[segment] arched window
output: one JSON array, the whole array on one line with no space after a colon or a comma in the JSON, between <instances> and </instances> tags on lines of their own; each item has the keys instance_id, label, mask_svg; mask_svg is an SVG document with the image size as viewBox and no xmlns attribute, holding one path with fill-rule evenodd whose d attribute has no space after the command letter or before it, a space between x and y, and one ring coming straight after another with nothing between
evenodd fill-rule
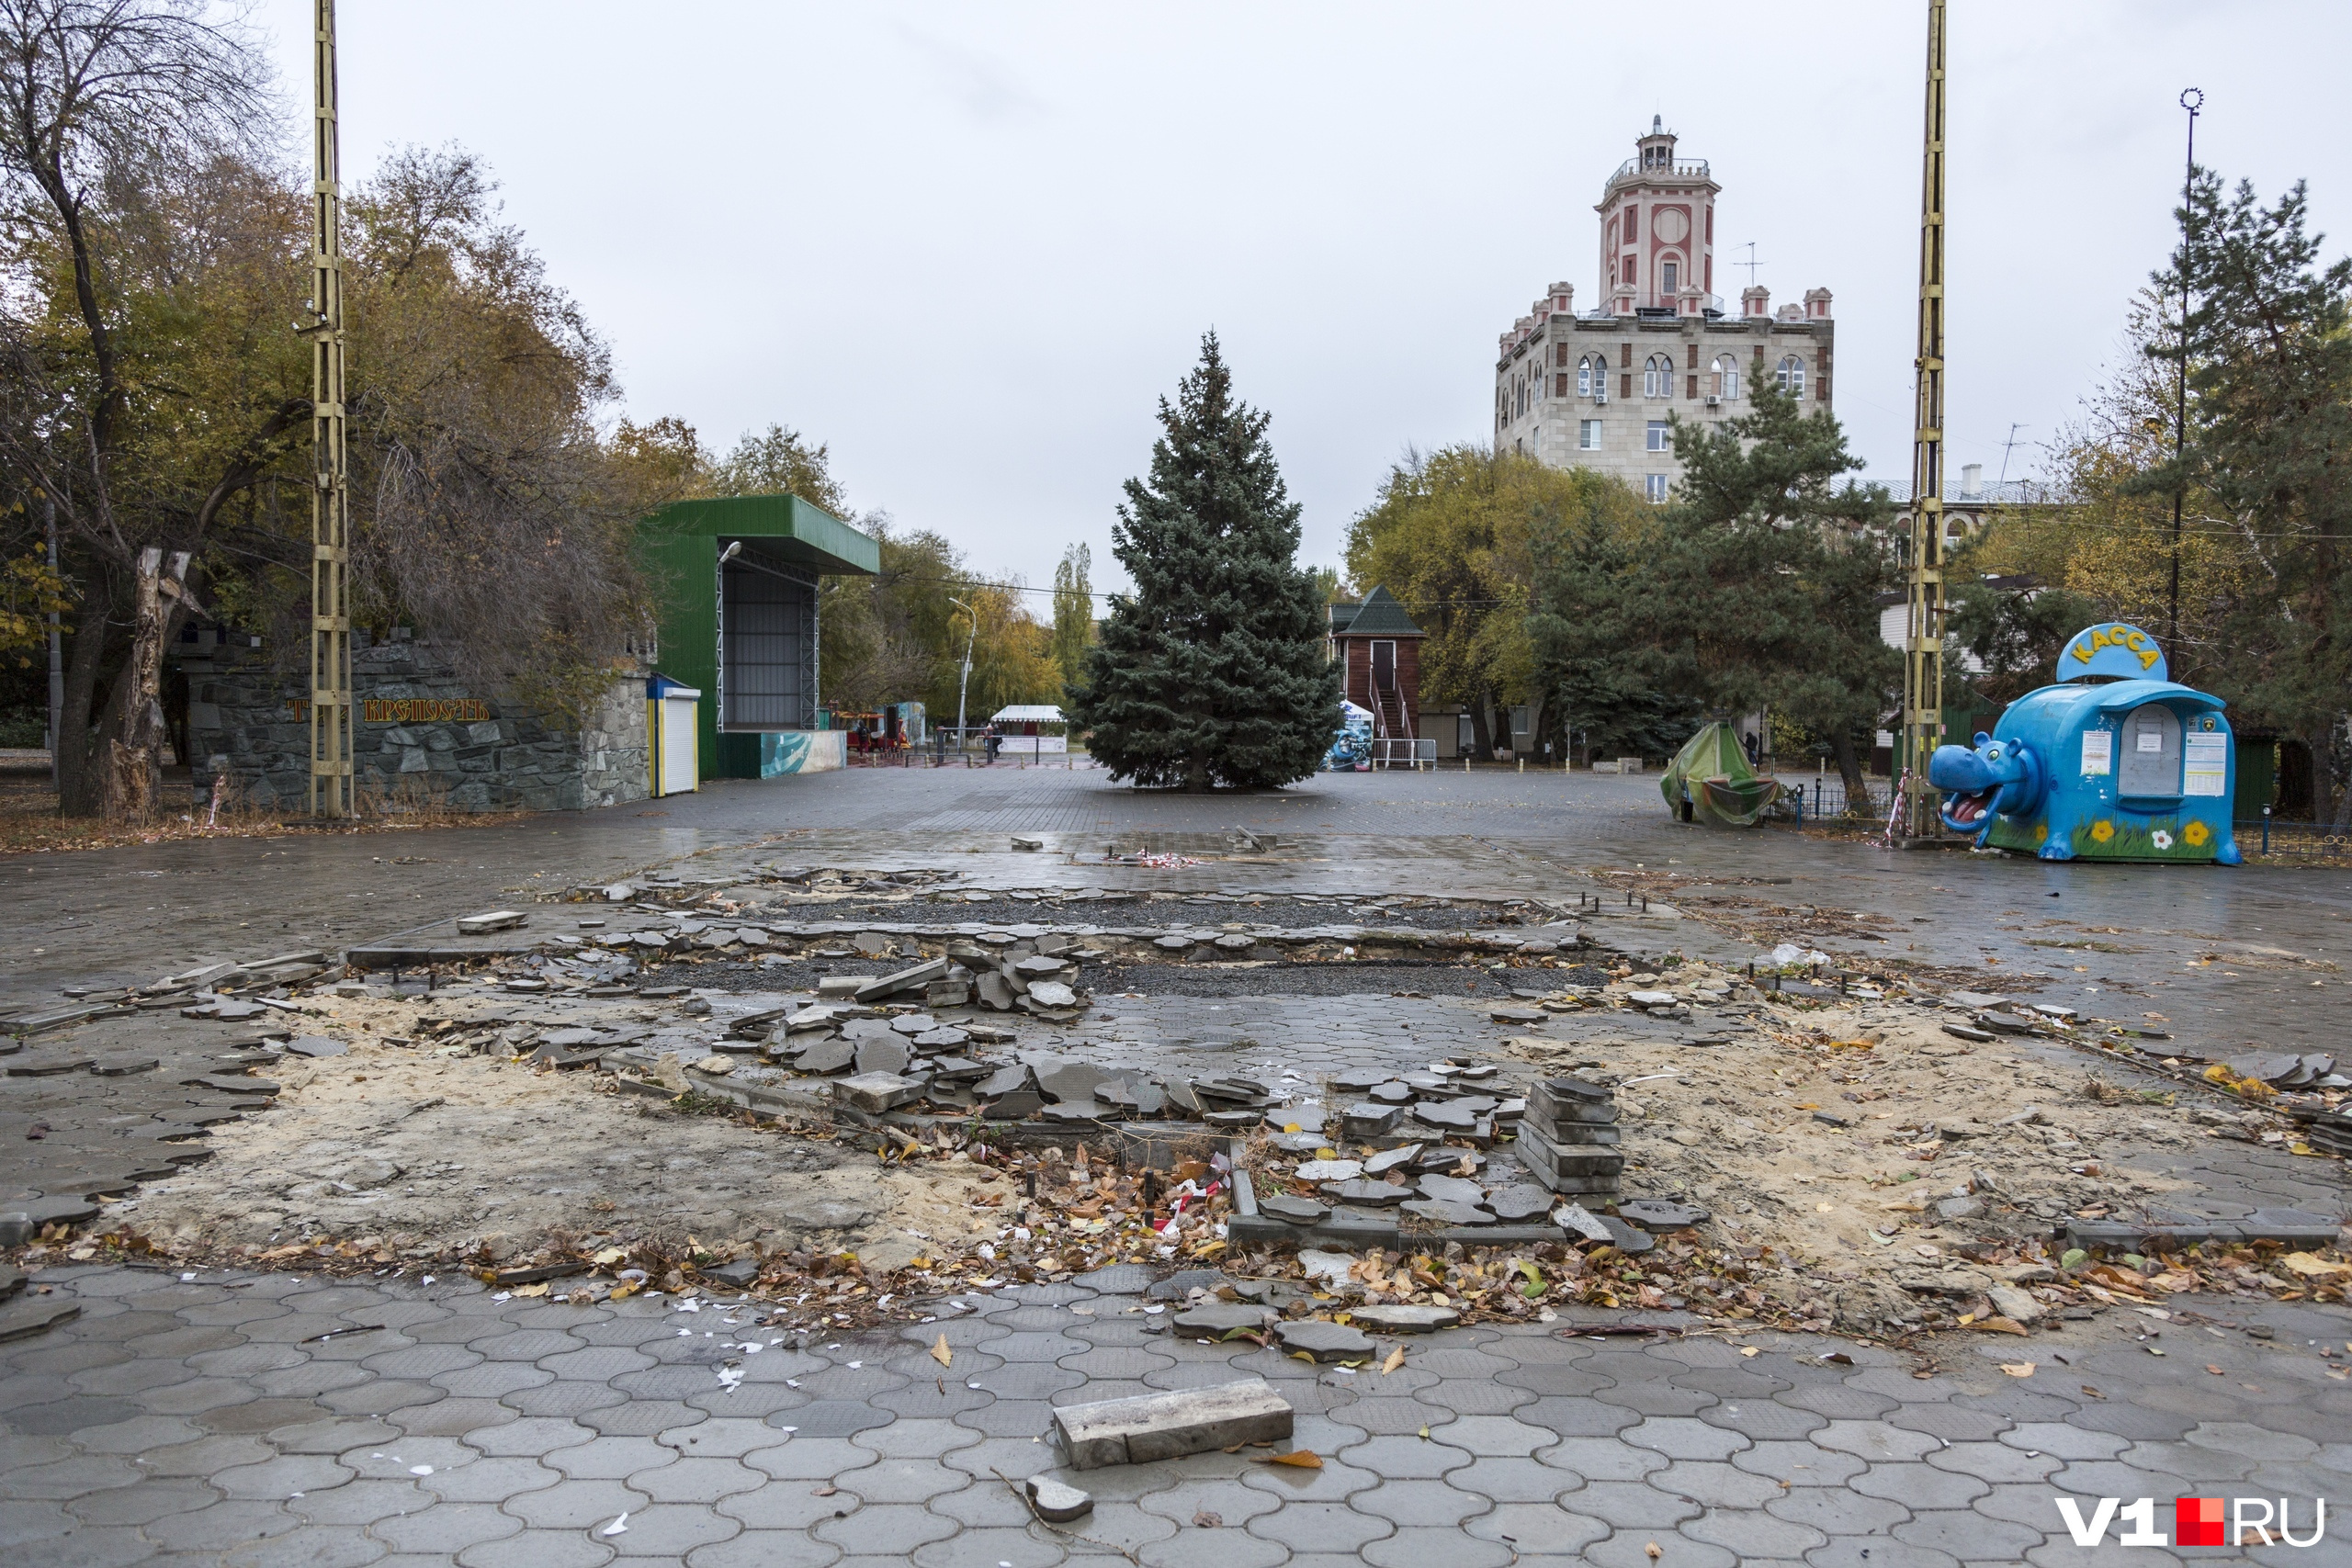
<instances>
[{"instance_id":1,"label":"arched window","mask_svg":"<svg viewBox=\"0 0 2352 1568\"><path fill-rule=\"evenodd\" d=\"M1672 398L1674 368L1670 355L1651 355L1645 364L1644 391L1646 398Z\"/></svg>"},{"instance_id":2,"label":"arched window","mask_svg":"<svg viewBox=\"0 0 2352 1568\"><path fill-rule=\"evenodd\" d=\"M1801 357L1789 355L1780 359L1777 378L1781 388L1792 397L1802 399L1804 391L1804 367Z\"/></svg>"},{"instance_id":3,"label":"arched window","mask_svg":"<svg viewBox=\"0 0 2352 1568\"><path fill-rule=\"evenodd\" d=\"M1588 355L1578 361L1577 386L1577 394L1580 397L1598 397L1605 395L1607 383L1608 370L1605 359L1596 355Z\"/></svg>"},{"instance_id":4,"label":"arched window","mask_svg":"<svg viewBox=\"0 0 2352 1568\"><path fill-rule=\"evenodd\" d=\"M1716 395L1727 400L1738 400L1742 394L1742 379L1740 367L1736 356L1726 355L1718 357L1714 362L1713 389Z\"/></svg>"}]
</instances>

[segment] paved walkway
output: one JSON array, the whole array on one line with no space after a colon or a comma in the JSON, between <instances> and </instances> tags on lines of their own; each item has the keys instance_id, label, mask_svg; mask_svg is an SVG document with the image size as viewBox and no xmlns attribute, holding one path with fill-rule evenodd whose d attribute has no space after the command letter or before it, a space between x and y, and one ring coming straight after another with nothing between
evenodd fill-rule
<instances>
[{"instance_id":1,"label":"paved walkway","mask_svg":"<svg viewBox=\"0 0 2352 1568\"><path fill-rule=\"evenodd\" d=\"M1639 1343L1479 1328L1412 1342L1397 1374L1312 1368L1261 1350L1170 1344L1124 1270L978 1299L950 1323L805 1346L662 1301L586 1309L492 1296L468 1281L402 1284L90 1267L45 1269L34 1286L81 1306L77 1320L0 1349L0 1564L595 1564L619 1557L697 1564L1046 1564L1069 1556L1150 1564L1397 1563L1804 1564L1823 1568L2165 1563L2201 1553L2071 1545L2054 1499L2154 1496L2165 1534L2175 1495L2256 1495L2352 1505L2352 1313L2192 1297L2166 1321L2120 1309L2051 1337L1939 1342L1933 1376L1895 1353L1783 1336ZM1106 790L1099 773L854 772L725 788L653 807L461 830L198 844L16 859L0 865L0 971L16 995L395 931L533 888L608 878L697 851L852 863L949 863L976 874L1129 886L1144 874L1012 853L1000 833L1169 835L1278 831L1282 856L1183 873L1182 886L1561 893L1593 867L1667 865L1717 880L1786 878L1785 902L1859 910L1903 932L1900 951L1937 963L2049 966L2059 999L2134 990L2197 1043L2226 1031L2339 1050L2348 894L2341 873L2153 873L1881 852L1779 834L1722 835L1668 824L1648 782L1502 774L1326 778L1283 796L1192 799ZM1087 1475L1097 1510L1064 1535L1032 1523L1003 1483L1052 1465L1040 1435L1050 1405L1255 1373L1281 1382L1324 1469L1292 1471L1223 1454ZM1378 998L1247 1002L1257 1027L1320 1025L1335 1054L1443 1035L1436 1005ZM2305 1202L2319 1163L2239 1145L2197 1153L2209 1201ZM1230 1038L1214 998L1121 999L1096 1051ZM2352 1563L2352 1525L2321 1549L2253 1548L2230 1561ZM2079 973L2042 942L2092 931L2101 944ZM221 1029L165 1018L147 1025L199 1052ZM944 1370L927 1352L943 1329L956 1351Z\"/></svg>"},{"instance_id":2,"label":"paved walkway","mask_svg":"<svg viewBox=\"0 0 2352 1568\"><path fill-rule=\"evenodd\" d=\"M1068 1558L1223 1568L1367 1563L1418 1568L1582 1562L1611 1568L1938 1568L2180 1562L2170 1551L2075 1548L2053 1499L2154 1496L2167 1535L2177 1495L2287 1495L2307 1530L2312 1497L2352 1502L2352 1388L2308 1341L2346 1334L2344 1314L2256 1305L2227 1327L2128 1315L2034 1340L1947 1345L1939 1371L1894 1352L1770 1333L1747 1340L1566 1338L1536 1325L1409 1339L1397 1373L1312 1367L1267 1350L1178 1343L1158 1335L1134 1269L962 1299L977 1310L894 1331L799 1345L721 1309L641 1299L598 1309L500 1297L467 1281L420 1289L300 1278L95 1268L43 1275L82 1317L0 1358L0 1559L16 1563L570 1568L627 1559L707 1568L850 1564L1038 1568ZM1097 1498L1094 1512L1060 1533L1033 1521L1004 1483L1054 1468L1056 1451L1038 1441L1053 1405L1247 1377L1273 1381L1300 1412L1295 1443L1325 1460L1311 1471L1221 1454L1067 1476ZM2335 1532L2322 1551L2251 1548L2241 1560L2308 1565L2348 1560ZM2012 1355L2039 1361L2029 1378L2000 1370ZM928 1348L944 1333L955 1359L943 1370Z\"/></svg>"}]
</instances>

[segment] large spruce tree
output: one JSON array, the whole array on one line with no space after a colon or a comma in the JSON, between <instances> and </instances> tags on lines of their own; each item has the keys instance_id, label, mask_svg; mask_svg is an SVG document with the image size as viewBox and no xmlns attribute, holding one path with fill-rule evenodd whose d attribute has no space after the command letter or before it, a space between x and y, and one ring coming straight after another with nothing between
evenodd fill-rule
<instances>
[{"instance_id":1,"label":"large spruce tree","mask_svg":"<svg viewBox=\"0 0 2352 1568\"><path fill-rule=\"evenodd\" d=\"M1324 655L1324 601L1312 572L1296 564L1299 506L1289 500L1266 434L1269 416L1233 400L1230 373L1213 332L1204 338L1200 363L1181 383L1176 402L1160 401L1164 435L1154 444L1148 479L1128 479L1114 534L1114 551L1136 585L1133 597L1117 597L1087 660L1085 685L1072 692L1070 716L1114 777L1153 787L1275 787L1313 773L1339 726L1340 677Z\"/></svg>"}]
</instances>

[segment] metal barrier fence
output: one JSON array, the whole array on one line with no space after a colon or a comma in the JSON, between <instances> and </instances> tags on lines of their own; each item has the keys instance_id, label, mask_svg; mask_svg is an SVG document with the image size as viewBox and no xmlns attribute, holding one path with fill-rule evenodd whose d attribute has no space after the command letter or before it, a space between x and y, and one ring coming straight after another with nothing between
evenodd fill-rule
<instances>
[{"instance_id":1,"label":"metal barrier fence","mask_svg":"<svg viewBox=\"0 0 2352 1568\"><path fill-rule=\"evenodd\" d=\"M1370 758L1375 769L1409 768L1418 771L1424 766L1433 767L1437 758L1435 739L1381 738L1370 741Z\"/></svg>"},{"instance_id":2,"label":"metal barrier fence","mask_svg":"<svg viewBox=\"0 0 2352 1568\"><path fill-rule=\"evenodd\" d=\"M1835 820L1883 826L1893 803L1893 783L1868 785L1860 795L1850 795L1840 779L1818 778L1812 781L1782 779L1787 790L1772 809L1772 818L1799 823Z\"/></svg>"},{"instance_id":3,"label":"metal barrier fence","mask_svg":"<svg viewBox=\"0 0 2352 1568\"><path fill-rule=\"evenodd\" d=\"M2233 822L2233 833L2242 854L2283 859L2352 859L2352 832L2331 824L2281 819L2267 816Z\"/></svg>"}]
</instances>

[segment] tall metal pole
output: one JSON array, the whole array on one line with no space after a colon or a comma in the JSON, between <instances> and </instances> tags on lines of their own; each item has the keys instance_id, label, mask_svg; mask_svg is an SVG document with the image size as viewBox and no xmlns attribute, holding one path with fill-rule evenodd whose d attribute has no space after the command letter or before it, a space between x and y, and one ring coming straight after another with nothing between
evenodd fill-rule
<instances>
[{"instance_id":1,"label":"tall metal pole","mask_svg":"<svg viewBox=\"0 0 2352 1568\"><path fill-rule=\"evenodd\" d=\"M1938 827L1934 796L1926 781L1927 761L1942 740L1941 677L1944 591L1941 569L1942 508L1945 238L1945 2L1928 0L1914 464L1912 476L1902 756L1906 795L1901 807L1905 837L1925 837Z\"/></svg>"},{"instance_id":2,"label":"tall metal pole","mask_svg":"<svg viewBox=\"0 0 2352 1568\"><path fill-rule=\"evenodd\" d=\"M345 437L345 357L340 245L338 99L334 0L315 0L314 70L313 321L306 331L313 344L314 464L310 701L310 813L339 819L354 814L353 721L348 568L349 524Z\"/></svg>"},{"instance_id":3,"label":"tall metal pole","mask_svg":"<svg viewBox=\"0 0 2352 1568\"><path fill-rule=\"evenodd\" d=\"M959 752L967 749L966 715L966 696L977 629L977 613L967 604L951 596L950 602L965 609L970 619L967 652L964 659L959 682L957 730Z\"/></svg>"},{"instance_id":4,"label":"tall metal pole","mask_svg":"<svg viewBox=\"0 0 2352 1568\"><path fill-rule=\"evenodd\" d=\"M2185 467L2186 412L2186 369L2188 354L2188 315L2189 299L2187 249L2194 174L2194 130L2204 95L2193 86L2181 94L2178 101L2188 116L2188 143L2182 221L2182 243L2180 355L2177 376L2176 466L2177 472L2173 506L2168 590L2168 611L2165 644L2168 656L2177 662L2180 565L2180 552L2187 478Z\"/></svg>"}]
</instances>

